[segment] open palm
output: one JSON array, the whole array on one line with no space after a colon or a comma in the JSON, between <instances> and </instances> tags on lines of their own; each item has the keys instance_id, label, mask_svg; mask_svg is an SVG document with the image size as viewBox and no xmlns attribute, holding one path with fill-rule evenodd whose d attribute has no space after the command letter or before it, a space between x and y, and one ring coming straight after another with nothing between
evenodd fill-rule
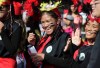
<instances>
[{"instance_id":1,"label":"open palm","mask_svg":"<svg viewBox=\"0 0 100 68\"><path fill-rule=\"evenodd\" d=\"M72 32L72 43L78 46L81 44L80 31L80 29L78 27L75 32Z\"/></svg>"},{"instance_id":2,"label":"open palm","mask_svg":"<svg viewBox=\"0 0 100 68\"><path fill-rule=\"evenodd\" d=\"M77 46L79 46L81 43L80 33L80 29L78 27L75 32L72 32L72 38L69 38L67 41L67 43L64 49L64 53L65 52L67 51L69 46L70 46L72 40L72 43L76 45Z\"/></svg>"}]
</instances>

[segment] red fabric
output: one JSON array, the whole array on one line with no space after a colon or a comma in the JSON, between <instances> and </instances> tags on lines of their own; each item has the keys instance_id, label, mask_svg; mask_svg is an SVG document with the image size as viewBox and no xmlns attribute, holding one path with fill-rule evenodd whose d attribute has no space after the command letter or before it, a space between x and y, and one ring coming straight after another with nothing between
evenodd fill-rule
<instances>
[{"instance_id":1,"label":"red fabric","mask_svg":"<svg viewBox=\"0 0 100 68\"><path fill-rule=\"evenodd\" d=\"M0 68L16 68L16 60L11 58L0 58Z\"/></svg>"},{"instance_id":2,"label":"red fabric","mask_svg":"<svg viewBox=\"0 0 100 68\"><path fill-rule=\"evenodd\" d=\"M100 22L100 18L96 18L91 16L90 14L88 17L89 20L98 22L99 24Z\"/></svg>"},{"instance_id":3,"label":"red fabric","mask_svg":"<svg viewBox=\"0 0 100 68\"><path fill-rule=\"evenodd\" d=\"M85 40L84 45L88 45L88 41L87 43Z\"/></svg>"},{"instance_id":4,"label":"red fabric","mask_svg":"<svg viewBox=\"0 0 100 68\"><path fill-rule=\"evenodd\" d=\"M76 5L78 4L78 0L72 0L75 6Z\"/></svg>"},{"instance_id":5,"label":"red fabric","mask_svg":"<svg viewBox=\"0 0 100 68\"><path fill-rule=\"evenodd\" d=\"M90 3L92 1L90 0L84 0L83 3L86 4Z\"/></svg>"},{"instance_id":6,"label":"red fabric","mask_svg":"<svg viewBox=\"0 0 100 68\"><path fill-rule=\"evenodd\" d=\"M100 18L95 18L95 19L99 24L100 22Z\"/></svg>"},{"instance_id":7,"label":"red fabric","mask_svg":"<svg viewBox=\"0 0 100 68\"><path fill-rule=\"evenodd\" d=\"M77 50L75 51L73 57L75 61L78 55L79 51L79 50Z\"/></svg>"},{"instance_id":8,"label":"red fabric","mask_svg":"<svg viewBox=\"0 0 100 68\"><path fill-rule=\"evenodd\" d=\"M64 9L63 13L64 11L64 14L66 14L68 13L68 9Z\"/></svg>"},{"instance_id":9,"label":"red fabric","mask_svg":"<svg viewBox=\"0 0 100 68\"><path fill-rule=\"evenodd\" d=\"M15 13L14 11L15 15L21 15L21 9L22 11L21 7L22 9L22 4L19 2L14 2L16 1L13 2L14 8Z\"/></svg>"},{"instance_id":10,"label":"red fabric","mask_svg":"<svg viewBox=\"0 0 100 68\"><path fill-rule=\"evenodd\" d=\"M24 3L24 10L27 10L29 16L32 16L34 13L32 8L32 4L27 1Z\"/></svg>"},{"instance_id":11,"label":"red fabric","mask_svg":"<svg viewBox=\"0 0 100 68\"><path fill-rule=\"evenodd\" d=\"M42 53L43 50L46 45L51 39L50 35L47 39L43 38L41 39L38 50L38 53Z\"/></svg>"},{"instance_id":12,"label":"red fabric","mask_svg":"<svg viewBox=\"0 0 100 68\"><path fill-rule=\"evenodd\" d=\"M50 35L48 38L45 37L41 39L38 50L38 53L42 53L42 52L44 48L47 44L49 41L50 43L51 37ZM53 66L51 65L46 65L48 64L44 65L44 68L53 68ZM40 68L40 66L37 67ZM41 64L42 64L42 63L41 62Z\"/></svg>"},{"instance_id":13,"label":"red fabric","mask_svg":"<svg viewBox=\"0 0 100 68\"><path fill-rule=\"evenodd\" d=\"M82 10L82 6L81 4L78 8L78 12L81 12Z\"/></svg>"},{"instance_id":14,"label":"red fabric","mask_svg":"<svg viewBox=\"0 0 100 68\"><path fill-rule=\"evenodd\" d=\"M38 4L38 0L27 0L27 2L31 4L34 3L35 6L38 6L39 2Z\"/></svg>"},{"instance_id":15,"label":"red fabric","mask_svg":"<svg viewBox=\"0 0 100 68\"><path fill-rule=\"evenodd\" d=\"M24 10L27 10L29 16L32 16L34 13L34 11L32 7L32 4L33 2L35 7L39 5L38 0L26 0L24 4Z\"/></svg>"}]
</instances>

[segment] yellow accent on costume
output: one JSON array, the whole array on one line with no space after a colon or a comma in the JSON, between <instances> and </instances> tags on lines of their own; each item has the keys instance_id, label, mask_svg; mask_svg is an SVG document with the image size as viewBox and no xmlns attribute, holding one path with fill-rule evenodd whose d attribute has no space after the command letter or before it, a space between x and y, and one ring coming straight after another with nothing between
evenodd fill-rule
<instances>
[{"instance_id":1,"label":"yellow accent on costume","mask_svg":"<svg viewBox=\"0 0 100 68\"><path fill-rule=\"evenodd\" d=\"M48 3L43 3L45 2L41 3L40 8L41 6L40 10L43 11L49 11L54 9L58 7L58 5L62 2L60 1L54 3L54 5L51 1Z\"/></svg>"},{"instance_id":2,"label":"yellow accent on costume","mask_svg":"<svg viewBox=\"0 0 100 68\"><path fill-rule=\"evenodd\" d=\"M6 0L0 0L0 5L1 5L4 3L2 2L6 2Z\"/></svg>"}]
</instances>

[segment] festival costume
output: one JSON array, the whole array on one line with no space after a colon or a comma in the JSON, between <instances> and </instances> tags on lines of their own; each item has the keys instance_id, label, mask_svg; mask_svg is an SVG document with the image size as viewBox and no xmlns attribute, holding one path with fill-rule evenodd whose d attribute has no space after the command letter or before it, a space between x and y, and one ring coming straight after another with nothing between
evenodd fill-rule
<instances>
[{"instance_id":1,"label":"festival costume","mask_svg":"<svg viewBox=\"0 0 100 68\"><path fill-rule=\"evenodd\" d=\"M93 48L91 52L90 60L88 65L87 68L100 68L100 48L99 50L100 46L100 30L98 34L99 35L97 35L95 43Z\"/></svg>"},{"instance_id":2,"label":"festival costume","mask_svg":"<svg viewBox=\"0 0 100 68\"><path fill-rule=\"evenodd\" d=\"M64 58L65 56L65 52L64 54L63 50L66 44L66 42L69 36L68 34L64 33L61 32L57 39L56 40L52 39L50 38L52 37L48 37L45 42L48 42L44 44L46 45L43 47L42 47L44 43L44 42L39 45L40 47L38 49L38 53L42 53L47 54L44 56L48 55L54 57L60 58ZM53 65L48 63L48 62L45 61L45 58L42 64L42 67L45 68L58 68L58 66ZM48 59L48 61L50 60L52 59ZM41 41L44 40L43 38ZM62 44L62 42L63 42L63 43Z\"/></svg>"},{"instance_id":3,"label":"festival costume","mask_svg":"<svg viewBox=\"0 0 100 68\"><path fill-rule=\"evenodd\" d=\"M91 56L91 51L93 46L89 45L90 46L84 45L82 46L78 49L77 49L77 48L73 43L72 48L71 46L66 55L66 58L64 59L56 57L53 57L46 54L44 60L45 62L58 66L60 68L86 68L89 62L90 54ZM73 53L74 51L75 50L75 53L73 54ZM75 56L72 56L72 53L73 55ZM76 50L74 49L76 49L78 50Z\"/></svg>"},{"instance_id":4,"label":"festival costume","mask_svg":"<svg viewBox=\"0 0 100 68\"><path fill-rule=\"evenodd\" d=\"M10 32L11 28L10 29L11 22L10 24L11 20L12 19L8 19L4 21L3 22L5 26L4 29L0 34L1 37L0 42L0 68L16 68L16 62L15 58L16 52L20 43L21 39L22 29L20 25L18 23L14 22L12 24L12 33Z\"/></svg>"}]
</instances>

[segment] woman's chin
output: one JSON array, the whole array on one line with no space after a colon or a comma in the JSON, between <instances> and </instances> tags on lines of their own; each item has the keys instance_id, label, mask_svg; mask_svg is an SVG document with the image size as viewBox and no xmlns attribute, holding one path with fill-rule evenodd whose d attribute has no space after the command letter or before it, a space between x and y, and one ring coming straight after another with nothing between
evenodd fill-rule
<instances>
[{"instance_id":1,"label":"woman's chin","mask_svg":"<svg viewBox=\"0 0 100 68\"><path fill-rule=\"evenodd\" d=\"M95 17L100 17L100 13L98 14L95 12L94 12L91 14Z\"/></svg>"}]
</instances>

